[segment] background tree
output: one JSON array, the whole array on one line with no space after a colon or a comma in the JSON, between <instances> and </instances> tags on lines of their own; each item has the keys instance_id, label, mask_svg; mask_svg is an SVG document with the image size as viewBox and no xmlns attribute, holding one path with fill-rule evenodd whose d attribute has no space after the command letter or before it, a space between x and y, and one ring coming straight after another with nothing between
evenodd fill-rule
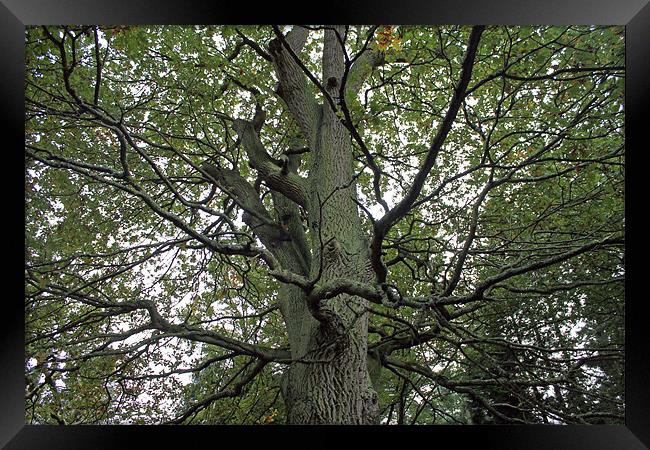
<instances>
[{"instance_id":1,"label":"background tree","mask_svg":"<svg viewBox=\"0 0 650 450\"><path fill-rule=\"evenodd\" d=\"M617 27L397 27L393 26L127 27L67 26L26 29L26 413L29 423L623 423L623 283L624 279L623 140L624 29Z\"/></svg>"}]
</instances>

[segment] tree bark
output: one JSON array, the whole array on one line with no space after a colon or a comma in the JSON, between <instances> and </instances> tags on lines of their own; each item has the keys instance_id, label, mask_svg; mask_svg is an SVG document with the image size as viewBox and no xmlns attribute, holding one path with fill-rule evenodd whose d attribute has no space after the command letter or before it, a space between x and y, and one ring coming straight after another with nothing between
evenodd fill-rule
<instances>
[{"instance_id":1,"label":"tree bark","mask_svg":"<svg viewBox=\"0 0 650 450\"><path fill-rule=\"evenodd\" d=\"M355 64L346 54L343 48L347 29L341 25L324 29L321 82L301 61L299 54L308 36L307 28L295 27L285 36L275 27L276 38L269 45L269 55L278 79L277 93L298 125L302 138L313 155L308 178L298 175L299 155L285 155L281 161L270 157L260 138L264 115L258 101L253 122L237 119L234 125L249 159L250 165L272 191L277 223L254 193L254 188L234 170L204 167L220 187L230 193L245 213L242 217L277 261L276 277L283 283L279 293L279 304L287 329L292 361L283 379L282 389L289 424L368 424L377 422L378 403L368 370L368 300L393 301L384 285L387 270L381 259L381 244L390 227L400 219L414 203L458 112L470 79L480 37L484 27L476 26L472 30L460 77L444 120L411 187L403 199L390 211L378 192L378 171L355 128L349 122L349 113L343 96L353 96L374 66L382 63L382 58L373 56L367 48ZM357 187L353 171L352 137L367 155L375 174L375 192L387 212L374 226L372 243L363 236L357 198ZM315 84L324 99L319 103L308 88L310 82ZM306 213L308 232L303 228L302 213ZM354 82L346 83L351 72ZM370 287L361 292L359 286Z\"/></svg>"},{"instance_id":2,"label":"tree bark","mask_svg":"<svg viewBox=\"0 0 650 450\"><path fill-rule=\"evenodd\" d=\"M291 424L370 424L376 421L378 409L377 395L372 388L367 367L367 300L360 297L343 294L315 304L294 289L286 287L287 304L284 308L294 362L285 374L283 392L287 413L287 421ZM339 277L367 283L373 281L367 245L362 235L360 219L356 203L356 185L353 181L353 165L350 135L328 103L324 101L315 114L315 128L303 126L303 130L315 130L314 134L305 134L314 156L307 185L310 240L312 252L310 278L325 282ZM323 87L332 98L337 97L344 68L342 48L338 39L343 35L343 27L337 27L338 38L334 30L326 30L323 54Z\"/></svg>"},{"instance_id":3,"label":"tree bark","mask_svg":"<svg viewBox=\"0 0 650 450\"><path fill-rule=\"evenodd\" d=\"M278 303L286 326L292 360L283 377L282 390L289 424L371 424L377 422L378 402L370 380L367 361L368 299L349 294L327 295L313 287L341 279L371 285L374 280L367 241L363 236L357 202L357 188L353 174L353 159L350 134L335 111L345 66L342 42L344 27L326 30L323 54L322 91L326 98L320 105L309 91L307 76L314 82L314 76L306 73L297 56L307 36L306 29L295 27L286 37L275 28L279 38L269 44L269 52L279 80L277 92L298 124L303 138L313 156L308 178L301 177L296 171L300 158L298 154L285 155L283 162L271 157L260 139L261 121L236 119L233 125L249 158L249 164L272 191L274 213L268 211L258 197L254 187L236 171L204 164L202 168L222 190L232 197L244 212L243 219L277 261L277 269L290 274L290 279L311 280L310 283L294 284L286 280L280 285ZM258 103L255 117L263 117ZM307 216L307 232L301 218Z\"/></svg>"}]
</instances>

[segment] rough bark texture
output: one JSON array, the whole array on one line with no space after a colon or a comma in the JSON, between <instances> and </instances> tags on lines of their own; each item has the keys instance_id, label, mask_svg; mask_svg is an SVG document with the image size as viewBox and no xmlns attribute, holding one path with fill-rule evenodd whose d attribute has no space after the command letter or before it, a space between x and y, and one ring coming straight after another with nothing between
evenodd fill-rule
<instances>
[{"instance_id":1,"label":"rough bark texture","mask_svg":"<svg viewBox=\"0 0 650 450\"><path fill-rule=\"evenodd\" d=\"M311 312L294 310L286 316L288 328L298 331L299 338L292 348L292 358L305 360L293 364L287 372L284 392L289 424L363 424L374 423L377 413L377 397L371 386L367 368L367 300L345 293L312 306L318 309L323 321L315 320ZM320 282L341 277L370 283L373 278L369 268L368 253L362 237L359 216L356 204L356 186L352 181L352 156L350 136L329 105L325 102L318 117L314 142L314 161L310 173L308 187L311 234L311 247L314 251L310 275L312 279L320 276ZM334 32L327 30L323 59L323 83L331 96L336 96L343 71L343 58L340 45ZM297 299L304 305L306 299Z\"/></svg>"},{"instance_id":2,"label":"rough bark texture","mask_svg":"<svg viewBox=\"0 0 650 450\"><path fill-rule=\"evenodd\" d=\"M298 54L307 36L306 29L296 27L285 37L277 30L278 38L270 43L269 50L279 81L277 92L298 124L303 138L313 155L308 178L300 177L295 169L300 166L300 154L285 155L284 163L269 156L260 139L261 121L235 120L234 127L248 156L250 165L272 192L274 212L269 212L259 199L253 186L236 171L205 164L202 168L220 188L233 197L244 212L243 219L277 261L278 269L312 282L307 287L285 282L280 287L279 304L287 329L292 361L283 376L282 389L289 424L372 424L377 420L378 402L370 380L367 359L368 299L348 294L323 295L312 287L317 283L321 286L331 280L343 279L368 284L374 281L367 241L363 238L353 174L353 159L350 134L333 109L337 103L344 70L342 43L343 27L326 31L323 53L322 91L328 99L319 104L307 88L307 77L312 77L299 62ZM309 231L305 230L302 219L306 214Z\"/></svg>"},{"instance_id":3,"label":"rough bark texture","mask_svg":"<svg viewBox=\"0 0 650 450\"><path fill-rule=\"evenodd\" d=\"M327 300L312 302L302 294L287 287L283 310L289 332L293 359L297 361L290 366L285 376L283 390L289 424L355 424L374 423L377 412L377 397L371 387L367 367L367 300L343 294ZM349 135L327 102L313 110L314 102L306 96L306 89L297 95L296 86L301 86L306 76L299 71L290 48L285 48L293 39L287 38L284 49L278 44L273 49L281 87L285 100L300 124L307 142L311 147L314 157L307 185L307 207L313 256L309 276L323 282L340 277L369 282L372 276L368 269L368 254L363 244L356 202L356 187L352 180L352 155ZM343 58L341 46L334 31L329 29L325 34L322 81L330 96L335 97L343 72Z\"/></svg>"},{"instance_id":4,"label":"rough bark texture","mask_svg":"<svg viewBox=\"0 0 650 450\"><path fill-rule=\"evenodd\" d=\"M255 189L235 171L208 166L203 168L223 190L227 191L244 211L243 219L254 231L277 262L273 263L276 276L282 283L279 304L288 332L292 361L285 374L282 389L290 424L367 424L376 422L378 410L377 394L373 389L368 367L368 299L394 302L385 288L386 268L381 260L381 243L388 230L410 207L417 197L456 115L469 81L482 27L473 27L461 75L444 121L410 190L395 208L387 211L384 217L375 223L373 242L367 242L363 236L357 199L357 187L353 173L352 137L373 163L354 127L347 128L341 118L351 119L342 95L353 95L374 67L383 61L367 51L352 66L344 53L345 26L325 28L320 81L302 62L299 55L308 35L306 28L295 27L285 36L275 27L276 38L269 45L269 54L279 82L276 91L297 123L304 141L312 153L312 164L307 179L295 172L300 165L300 156L296 154L284 155L282 160L273 159L266 150L259 136L265 116L258 102L252 123L238 118L234 124L252 167L273 193L276 222L255 194ZM319 105L307 84L314 83L324 97ZM307 218L308 234L303 227L303 212ZM375 171L375 190L379 201L376 166ZM375 379L377 361L370 361ZM349 73L354 81L347 84Z\"/></svg>"}]
</instances>

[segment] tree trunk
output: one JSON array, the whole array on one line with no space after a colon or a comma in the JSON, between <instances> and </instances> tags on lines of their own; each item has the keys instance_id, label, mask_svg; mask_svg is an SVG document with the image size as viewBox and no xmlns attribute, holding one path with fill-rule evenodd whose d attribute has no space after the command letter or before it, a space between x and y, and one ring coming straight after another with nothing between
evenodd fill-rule
<instances>
[{"instance_id":1,"label":"tree trunk","mask_svg":"<svg viewBox=\"0 0 650 450\"><path fill-rule=\"evenodd\" d=\"M377 397L371 386L367 368L367 300L354 296L342 294L315 306L323 320L317 321L308 307L299 312L295 309L285 316L290 333L294 334L292 349L292 358L303 361L293 364L288 371L284 388L284 397L288 413L288 422L292 424L367 424L375 422L377 413ZM310 195L311 246L314 250L310 275L324 281L341 277L364 282L372 281L367 244L363 238L356 203L356 186L352 182L352 157L349 135L326 104L319 129ZM308 300L294 292L299 297L293 303L308 304Z\"/></svg>"},{"instance_id":2,"label":"tree trunk","mask_svg":"<svg viewBox=\"0 0 650 450\"><path fill-rule=\"evenodd\" d=\"M367 366L367 329L368 325L367 300L356 296L342 294L316 305L308 305L308 299L292 288L284 288L295 298L291 303L302 307L285 308L285 318L289 330L293 360L299 360L291 365L285 376L283 388L288 424L375 424L378 411L377 395L372 388ZM353 160L350 135L328 103L324 102L317 114L316 131L310 143L314 158L309 177L309 208L308 212L312 254L310 276L323 282L340 277L368 283L373 280L367 243L363 236L356 199L356 185L353 181ZM344 66L341 48L333 31L327 31L325 37L323 56L323 86L334 99L338 96Z\"/></svg>"},{"instance_id":3,"label":"tree trunk","mask_svg":"<svg viewBox=\"0 0 650 450\"><path fill-rule=\"evenodd\" d=\"M350 134L333 109L336 105L344 71L343 51L339 39L345 29L326 30L323 51L323 85L330 99L319 105L310 93L303 70L295 59L307 36L306 29L298 27L286 36L271 42L269 48L279 81L277 93L284 100L313 156L307 179L297 174L301 156L295 154L285 155L283 160L272 159L258 137L265 117L258 102L254 121L235 120L234 126L248 155L251 166L271 189L277 222L260 200L254 187L236 171L204 164L203 168L221 188L230 194L244 211L243 218L276 260L280 269L322 285L331 280L342 279L369 284L375 281L370 262L369 245L363 234L359 213ZM368 303L366 299L348 294L312 296L307 286L288 282L281 284L278 303L287 328L292 360L283 378L282 389L289 424L375 424L378 410L377 396L372 387L367 367ZM304 228L300 207L306 212L308 232Z\"/></svg>"}]
</instances>

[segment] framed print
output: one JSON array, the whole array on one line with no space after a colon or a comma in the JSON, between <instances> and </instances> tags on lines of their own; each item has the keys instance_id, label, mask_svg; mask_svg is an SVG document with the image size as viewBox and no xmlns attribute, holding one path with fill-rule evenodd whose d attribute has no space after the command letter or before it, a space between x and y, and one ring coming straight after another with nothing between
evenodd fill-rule
<instances>
[{"instance_id":1,"label":"framed print","mask_svg":"<svg viewBox=\"0 0 650 450\"><path fill-rule=\"evenodd\" d=\"M646 1L454 2L357 3L353 6L323 5L322 11L219 3L128 2L96 3L5 0L0 8L4 70L0 71L5 108L8 202L7 215L25 240L6 239L6 249L23 263L6 265L8 285L15 287L21 270L24 313L13 299L3 315L1 444L7 448L128 448L136 437L165 446L229 436L236 440L325 436L340 442L355 433L397 443L411 437L498 449L648 449L647 329L643 312L645 147L641 139L648 96L650 8ZM21 147L23 170L11 170Z\"/></svg>"}]
</instances>

